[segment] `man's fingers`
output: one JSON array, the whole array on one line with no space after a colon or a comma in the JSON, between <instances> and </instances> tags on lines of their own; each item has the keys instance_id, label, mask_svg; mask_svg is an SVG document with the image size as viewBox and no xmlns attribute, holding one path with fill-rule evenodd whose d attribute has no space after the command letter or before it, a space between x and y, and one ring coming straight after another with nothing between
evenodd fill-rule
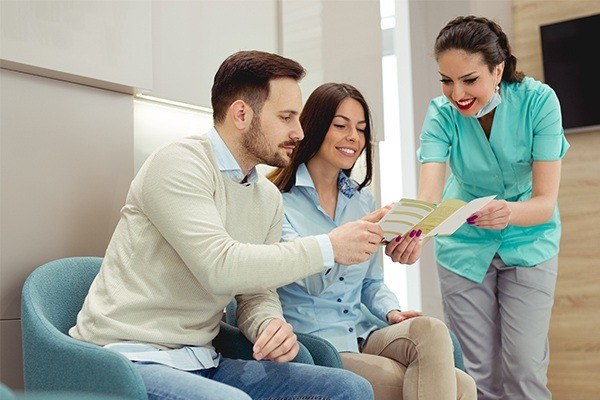
<instances>
[{"instance_id":1,"label":"man's fingers","mask_svg":"<svg viewBox=\"0 0 600 400\"><path fill-rule=\"evenodd\" d=\"M289 353L294 347L297 341L296 335L292 333L292 334L287 336L284 341L281 342L279 346L278 346L265 357L271 360L275 360L280 357Z\"/></svg>"},{"instance_id":2,"label":"man's fingers","mask_svg":"<svg viewBox=\"0 0 600 400\"><path fill-rule=\"evenodd\" d=\"M370 213L360 219L370 222L375 223L379 222L384 215L390 210L385 207L384 207Z\"/></svg>"},{"instance_id":3,"label":"man's fingers","mask_svg":"<svg viewBox=\"0 0 600 400\"><path fill-rule=\"evenodd\" d=\"M290 332L286 329L285 324L282 324L280 328L270 339L263 347L260 352L264 358L273 358L271 353L279 347L288 337Z\"/></svg>"},{"instance_id":4,"label":"man's fingers","mask_svg":"<svg viewBox=\"0 0 600 400\"><path fill-rule=\"evenodd\" d=\"M381 241L383 230L379 224L371 222L365 221L364 224L368 232L379 235Z\"/></svg>"},{"instance_id":5,"label":"man's fingers","mask_svg":"<svg viewBox=\"0 0 600 400\"><path fill-rule=\"evenodd\" d=\"M296 357L299 352L299 346L297 342L292 346L292 347L289 352L278 357L273 360L273 361L280 362L287 362L291 361Z\"/></svg>"},{"instance_id":6,"label":"man's fingers","mask_svg":"<svg viewBox=\"0 0 600 400\"><path fill-rule=\"evenodd\" d=\"M265 329L261 332L256 341L253 347L253 351L255 354L261 352L263 355L262 350L267 343L275 333L276 333L283 322L279 319L274 318L270 321Z\"/></svg>"}]
</instances>

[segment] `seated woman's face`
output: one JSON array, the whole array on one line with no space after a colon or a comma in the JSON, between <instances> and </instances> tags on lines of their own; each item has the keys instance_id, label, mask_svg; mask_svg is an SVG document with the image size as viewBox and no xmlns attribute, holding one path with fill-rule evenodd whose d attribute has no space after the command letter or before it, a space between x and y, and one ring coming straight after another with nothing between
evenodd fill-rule
<instances>
[{"instance_id":1,"label":"seated woman's face","mask_svg":"<svg viewBox=\"0 0 600 400\"><path fill-rule=\"evenodd\" d=\"M367 125L364 110L361 104L357 101L351 98L347 98L340 103L325 138L318 152L314 157L326 162L338 169L351 169L364 148L366 143L365 130Z\"/></svg>"}]
</instances>

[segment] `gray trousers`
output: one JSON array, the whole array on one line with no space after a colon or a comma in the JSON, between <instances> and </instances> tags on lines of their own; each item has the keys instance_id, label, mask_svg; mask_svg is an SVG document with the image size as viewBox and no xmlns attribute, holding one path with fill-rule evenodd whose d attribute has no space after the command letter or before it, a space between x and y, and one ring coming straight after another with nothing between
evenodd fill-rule
<instances>
[{"instance_id":1,"label":"gray trousers","mask_svg":"<svg viewBox=\"0 0 600 400\"><path fill-rule=\"evenodd\" d=\"M489 268L483 282L479 284L464 278L437 265L447 324L456 334L462 347L466 370L476 381L479 400L544 400L553 398L547 387L547 371L549 360L548 332L558 267L557 256L533 267L520 267L508 266L496 255Z\"/></svg>"}]
</instances>

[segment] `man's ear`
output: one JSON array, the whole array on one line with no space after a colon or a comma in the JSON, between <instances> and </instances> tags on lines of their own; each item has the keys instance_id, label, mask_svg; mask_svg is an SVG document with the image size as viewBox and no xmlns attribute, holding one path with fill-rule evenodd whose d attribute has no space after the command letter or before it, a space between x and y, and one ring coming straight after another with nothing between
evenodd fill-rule
<instances>
[{"instance_id":1,"label":"man's ear","mask_svg":"<svg viewBox=\"0 0 600 400\"><path fill-rule=\"evenodd\" d=\"M229 108L229 113L235 126L240 130L246 130L250 125L252 121L253 115L253 111L251 107L246 103L242 100L237 100L231 104Z\"/></svg>"}]
</instances>

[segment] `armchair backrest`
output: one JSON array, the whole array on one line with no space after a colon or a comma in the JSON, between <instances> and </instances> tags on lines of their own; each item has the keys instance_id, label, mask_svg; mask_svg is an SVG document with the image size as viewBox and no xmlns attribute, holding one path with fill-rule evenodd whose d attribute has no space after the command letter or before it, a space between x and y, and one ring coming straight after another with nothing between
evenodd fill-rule
<instances>
[{"instance_id":1,"label":"armchair backrest","mask_svg":"<svg viewBox=\"0 0 600 400\"><path fill-rule=\"evenodd\" d=\"M102 262L102 258L94 257L82 257L80 258L70 258L53 261L38 268L28 277L23 288L23 297L27 302L27 306L31 306L37 315L42 318L40 322L49 324L48 329L55 329L66 335L69 329L75 325L78 312L80 311L91 284L98 273Z\"/></svg>"},{"instance_id":2,"label":"armchair backrest","mask_svg":"<svg viewBox=\"0 0 600 400\"><path fill-rule=\"evenodd\" d=\"M75 325L77 316L83 304L90 287L102 264L102 259L97 257L78 257L55 260L39 267L32 272L25 282L22 292L22 329L25 390L30 391L52 391L98 393L106 395L114 395L132 399L147 399L145 387L142 380L133 363L120 354L93 344L77 340L68 336L68 330Z\"/></svg>"}]
</instances>

